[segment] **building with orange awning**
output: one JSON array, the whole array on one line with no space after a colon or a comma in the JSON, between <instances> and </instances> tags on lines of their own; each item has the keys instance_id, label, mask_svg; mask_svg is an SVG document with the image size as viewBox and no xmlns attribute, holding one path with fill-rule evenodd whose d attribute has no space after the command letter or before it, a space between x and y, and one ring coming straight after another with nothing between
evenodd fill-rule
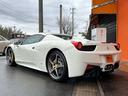
<instances>
[{"instance_id":1,"label":"building with orange awning","mask_svg":"<svg viewBox=\"0 0 128 96\"><path fill-rule=\"evenodd\" d=\"M128 24L127 26L128 20L128 11L127 13L128 5L128 0L92 0L92 13L90 17L90 30L94 29L92 28L102 27L106 27L107 29L107 42L115 42L120 43L121 51L122 49L121 60L124 61L128 61L128 39L127 41L128 35Z\"/></svg>"}]
</instances>

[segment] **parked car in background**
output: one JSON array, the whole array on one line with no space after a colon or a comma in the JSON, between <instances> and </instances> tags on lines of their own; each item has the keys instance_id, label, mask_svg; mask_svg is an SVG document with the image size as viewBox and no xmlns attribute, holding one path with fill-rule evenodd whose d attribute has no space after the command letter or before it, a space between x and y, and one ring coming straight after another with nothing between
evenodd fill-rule
<instances>
[{"instance_id":1,"label":"parked car in background","mask_svg":"<svg viewBox=\"0 0 128 96\"><path fill-rule=\"evenodd\" d=\"M10 39L10 42L13 44L19 43L18 44L25 38L12 38L14 39Z\"/></svg>"},{"instance_id":2,"label":"parked car in background","mask_svg":"<svg viewBox=\"0 0 128 96\"><path fill-rule=\"evenodd\" d=\"M0 53L2 53L2 55L5 55L5 50L10 43L11 45L11 42L4 37L0 35Z\"/></svg>"}]
</instances>

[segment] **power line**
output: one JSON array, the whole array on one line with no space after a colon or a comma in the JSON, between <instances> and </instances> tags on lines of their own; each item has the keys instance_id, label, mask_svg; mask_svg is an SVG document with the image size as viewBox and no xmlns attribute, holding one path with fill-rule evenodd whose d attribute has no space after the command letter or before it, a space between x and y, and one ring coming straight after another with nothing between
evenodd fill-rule
<instances>
[{"instance_id":1,"label":"power line","mask_svg":"<svg viewBox=\"0 0 128 96\"><path fill-rule=\"evenodd\" d=\"M21 20L25 22L31 22L26 19L23 18L26 18L24 14L23 13L19 15L20 14L16 14L16 10L13 10L15 9L11 7L13 6L11 6L6 2L2 0L0 0L0 5L1 5L5 8L9 10L7 12L5 9L5 11L1 9L0 8L1 11L0 12L3 12L1 13L8 15L6 16L10 16L16 19ZM10 7L9 8L9 6L10 6Z\"/></svg>"},{"instance_id":2,"label":"power line","mask_svg":"<svg viewBox=\"0 0 128 96\"><path fill-rule=\"evenodd\" d=\"M7 5L9 5L7 3L3 3L3 1L1 1L0 4L1 5L13 13L15 12L14 8L13 10L12 7L8 7Z\"/></svg>"},{"instance_id":3,"label":"power line","mask_svg":"<svg viewBox=\"0 0 128 96\"><path fill-rule=\"evenodd\" d=\"M2 5L6 7L8 9L10 9L15 10L13 9L11 8L13 7L9 7L6 5L10 5L8 3L2 0L0 0Z\"/></svg>"}]
</instances>

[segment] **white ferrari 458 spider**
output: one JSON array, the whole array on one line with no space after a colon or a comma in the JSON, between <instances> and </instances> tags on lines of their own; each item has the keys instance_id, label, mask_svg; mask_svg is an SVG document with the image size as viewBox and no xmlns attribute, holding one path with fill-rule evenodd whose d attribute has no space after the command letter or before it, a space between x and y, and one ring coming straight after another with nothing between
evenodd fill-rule
<instances>
[{"instance_id":1,"label":"white ferrari 458 spider","mask_svg":"<svg viewBox=\"0 0 128 96\"><path fill-rule=\"evenodd\" d=\"M93 69L96 67L100 68L101 72L108 72L113 71L119 67L120 59L120 51L119 44L109 43L96 43L92 41L85 39L79 40L81 39L74 39L67 35L52 34L38 33L40 34L35 34L28 37L20 41L13 44L9 45L6 51L6 57L8 65L12 66L19 65L31 68L45 72L49 72L48 73L52 79L57 81L61 81L69 77L75 77L84 75L88 69L89 70Z\"/></svg>"}]
</instances>

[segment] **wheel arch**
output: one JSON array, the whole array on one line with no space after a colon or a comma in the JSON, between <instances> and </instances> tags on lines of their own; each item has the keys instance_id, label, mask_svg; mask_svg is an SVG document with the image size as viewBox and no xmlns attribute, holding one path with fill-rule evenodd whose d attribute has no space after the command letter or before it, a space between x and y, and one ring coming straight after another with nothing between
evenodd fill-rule
<instances>
[{"instance_id":1,"label":"wheel arch","mask_svg":"<svg viewBox=\"0 0 128 96\"><path fill-rule=\"evenodd\" d=\"M49 51L46 56L45 64L48 64L47 63L48 57L52 52L57 51L61 52L64 56L66 60L66 64L67 62L67 61L66 57L63 52L59 49L58 48L54 48L50 50ZM69 77L69 70L68 65L67 63L68 75ZM46 65L46 66L47 66L48 65ZM46 67L46 69L47 69L47 68Z\"/></svg>"},{"instance_id":2,"label":"wheel arch","mask_svg":"<svg viewBox=\"0 0 128 96\"><path fill-rule=\"evenodd\" d=\"M7 46L4 48L4 51L5 55L7 51L9 48L13 49L9 46Z\"/></svg>"},{"instance_id":3,"label":"wheel arch","mask_svg":"<svg viewBox=\"0 0 128 96\"><path fill-rule=\"evenodd\" d=\"M47 62L48 57L52 52L56 51L59 51L64 55L62 51L60 49L56 48L53 48L49 50L46 56L46 64Z\"/></svg>"}]
</instances>

